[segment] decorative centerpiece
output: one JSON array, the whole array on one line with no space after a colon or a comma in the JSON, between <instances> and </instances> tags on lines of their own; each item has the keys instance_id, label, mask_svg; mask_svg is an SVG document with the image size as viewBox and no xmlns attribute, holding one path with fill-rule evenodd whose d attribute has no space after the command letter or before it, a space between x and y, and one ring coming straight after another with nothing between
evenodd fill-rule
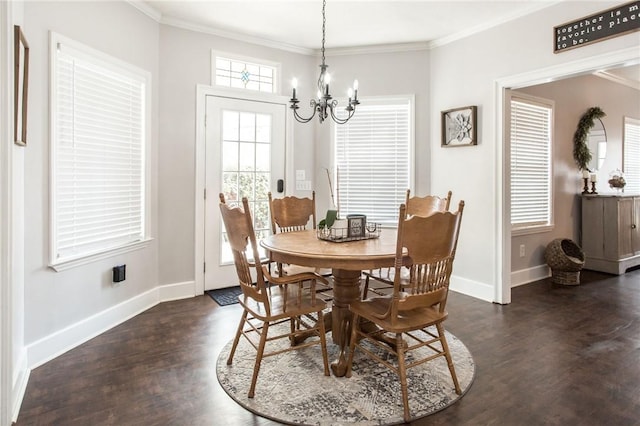
<instances>
[{"instance_id":1,"label":"decorative centerpiece","mask_svg":"<svg viewBox=\"0 0 640 426\"><path fill-rule=\"evenodd\" d=\"M625 181L624 174L618 169L610 173L610 177L608 181L610 187L615 189L619 192L620 191L624 188L626 184L626 179Z\"/></svg>"}]
</instances>

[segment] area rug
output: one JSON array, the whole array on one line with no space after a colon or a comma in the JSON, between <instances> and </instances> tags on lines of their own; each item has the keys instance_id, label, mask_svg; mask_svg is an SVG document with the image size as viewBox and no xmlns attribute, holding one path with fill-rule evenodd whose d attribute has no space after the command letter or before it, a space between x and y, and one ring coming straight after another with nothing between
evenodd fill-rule
<instances>
[{"instance_id":1,"label":"area rug","mask_svg":"<svg viewBox=\"0 0 640 426\"><path fill-rule=\"evenodd\" d=\"M205 292L219 305L224 306L231 305L239 302L237 296L243 292L239 286L231 287L221 289L209 290Z\"/></svg>"},{"instance_id":2,"label":"area rug","mask_svg":"<svg viewBox=\"0 0 640 426\"><path fill-rule=\"evenodd\" d=\"M228 343L220 353L217 363L217 377L224 390L239 404L258 415L283 423L301 425L340 425L356 423L360 425L390 425L403 423L403 409L399 379L392 371L356 350L351 378L323 375L322 358L319 345L285 353L263 359L257 382L255 397L251 399L247 397L255 359L255 349L242 337L231 366L227 366L226 362L232 342ZM457 396L444 356L408 370L409 405L412 418L424 417L446 408L461 398L469 390L475 375L475 365L471 354L462 342L447 331L447 337L459 382L463 393ZM327 337L330 362L337 358L339 347L332 343L330 332ZM274 345L289 343L284 340L270 343ZM371 346L374 351L381 350Z\"/></svg>"}]
</instances>

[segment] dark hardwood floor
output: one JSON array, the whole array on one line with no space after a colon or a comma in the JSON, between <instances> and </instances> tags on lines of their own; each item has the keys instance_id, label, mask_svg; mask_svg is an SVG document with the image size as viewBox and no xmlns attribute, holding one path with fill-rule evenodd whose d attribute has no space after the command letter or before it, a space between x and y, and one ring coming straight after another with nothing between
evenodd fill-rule
<instances>
[{"instance_id":1,"label":"dark hardwood floor","mask_svg":"<svg viewBox=\"0 0 640 426\"><path fill-rule=\"evenodd\" d=\"M464 342L473 355L477 365L476 378L468 393L454 405L434 415L412 422L420 425L640 425L640 269L619 277L583 270L581 285L570 287L554 285L546 280L514 288L511 305L500 306L451 292L448 304L449 317L445 327ZM24 425L272 425L276 423L254 415L232 401L218 384L215 371L216 356L234 333L241 312L238 305L219 307L208 295L185 300L162 303L32 371L17 424Z\"/></svg>"}]
</instances>

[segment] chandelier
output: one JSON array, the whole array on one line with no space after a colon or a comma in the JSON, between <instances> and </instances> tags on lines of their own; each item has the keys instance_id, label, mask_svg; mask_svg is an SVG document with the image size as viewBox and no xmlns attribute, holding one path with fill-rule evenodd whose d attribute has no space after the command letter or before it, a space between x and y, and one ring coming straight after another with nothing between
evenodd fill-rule
<instances>
[{"instance_id":1,"label":"chandelier","mask_svg":"<svg viewBox=\"0 0 640 426\"><path fill-rule=\"evenodd\" d=\"M295 119L301 123L307 123L313 119L317 113L321 124L330 115L333 120L339 124L344 124L354 115L355 109L359 102L357 98L358 92L358 80L354 81L353 89L348 89L348 104L345 108L348 114L346 118L338 118L334 112L338 104L338 100L333 100L329 90L329 86L331 77L327 71L328 65L325 64L325 34L326 20L325 16L326 0L323 0L322 17L323 15L322 34L322 62L320 66L320 74L317 83L318 90L317 95L317 99L310 99L310 105L313 111L312 115L307 118L302 117L298 112L299 107L298 105L299 101L296 96L297 81L294 77L292 84L293 86L292 97L290 100L290 108L293 110Z\"/></svg>"}]
</instances>

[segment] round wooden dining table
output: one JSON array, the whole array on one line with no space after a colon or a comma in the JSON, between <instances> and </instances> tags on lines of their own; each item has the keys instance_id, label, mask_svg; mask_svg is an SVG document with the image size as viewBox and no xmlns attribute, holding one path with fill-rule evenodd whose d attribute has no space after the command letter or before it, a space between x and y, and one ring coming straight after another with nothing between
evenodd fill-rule
<instances>
[{"instance_id":1,"label":"round wooden dining table","mask_svg":"<svg viewBox=\"0 0 640 426\"><path fill-rule=\"evenodd\" d=\"M349 346L350 330L352 316L349 310L350 303L359 299L361 294L360 283L362 270L394 266L397 233L395 229L382 229L378 238L344 242L337 242L318 239L315 229L295 232L278 233L261 240L260 245L270 253L271 261L275 262L322 268L331 268L334 282L334 296L331 316L326 325L332 332L333 341L340 346L339 359L332 361L331 368L335 376L343 377L346 371L346 352Z\"/></svg>"}]
</instances>

